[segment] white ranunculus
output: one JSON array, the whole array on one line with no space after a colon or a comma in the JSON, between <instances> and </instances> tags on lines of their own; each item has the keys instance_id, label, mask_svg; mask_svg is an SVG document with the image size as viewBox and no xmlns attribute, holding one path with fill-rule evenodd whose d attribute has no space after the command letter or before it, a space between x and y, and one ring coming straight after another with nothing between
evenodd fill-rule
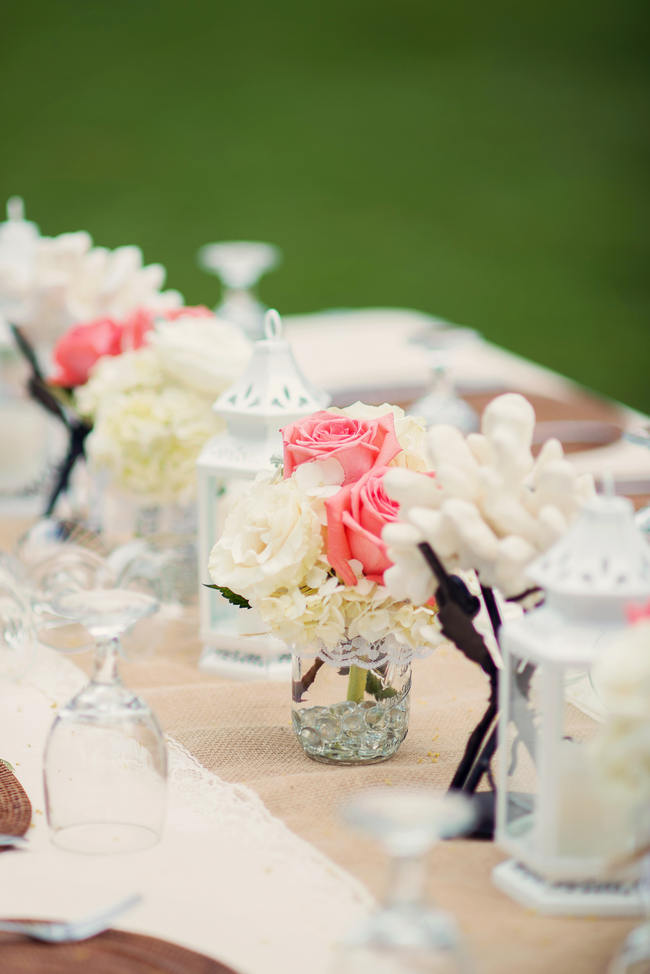
<instances>
[{"instance_id":1,"label":"white ranunculus","mask_svg":"<svg viewBox=\"0 0 650 974\"><path fill-rule=\"evenodd\" d=\"M173 321L159 321L148 337L148 345L156 352L161 368L168 378L198 393L214 399L227 388L242 374L251 354L252 345L236 326L215 316L188 316L179 317Z\"/></svg>"},{"instance_id":2,"label":"white ranunculus","mask_svg":"<svg viewBox=\"0 0 650 974\"><path fill-rule=\"evenodd\" d=\"M255 603L265 597L285 587L299 587L305 575L314 564L322 548L321 525L319 516L313 509L309 498L301 492L292 478L274 483L258 479L247 492L241 496L228 515L222 535L212 550L209 563L210 574L215 584L227 587Z\"/></svg>"}]
</instances>

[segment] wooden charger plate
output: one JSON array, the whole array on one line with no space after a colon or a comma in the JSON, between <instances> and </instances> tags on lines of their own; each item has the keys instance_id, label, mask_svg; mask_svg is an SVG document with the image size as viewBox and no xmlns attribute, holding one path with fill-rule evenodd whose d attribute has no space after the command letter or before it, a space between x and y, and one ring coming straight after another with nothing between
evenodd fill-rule
<instances>
[{"instance_id":1,"label":"wooden charger plate","mask_svg":"<svg viewBox=\"0 0 650 974\"><path fill-rule=\"evenodd\" d=\"M3 974L112 974L237 974L233 969L212 958L167 941L126 931L110 930L83 942L52 945L34 942L12 934L0 934L0 969Z\"/></svg>"},{"instance_id":2,"label":"wooden charger plate","mask_svg":"<svg viewBox=\"0 0 650 974\"><path fill-rule=\"evenodd\" d=\"M9 835L22 836L27 832L32 818L32 808L31 803L21 784L11 770L4 764L0 762L0 832ZM0 846L0 851L6 847Z\"/></svg>"},{"instance_id":3,"label":"wooden charger plate","mask_svg":"<svg viewBox=\"0 0 650 974\"><path fill-rule=\"evenodd\" d=\"M533 453L537 453L543 442L552 437L559 439L563 446L565 453L578 452L606 446L619 440L623 432L622 415L616 404L585 391L568 387L566 398L554 398L524 391L505 388L497 388L478 391L460 387L459 394L480 415L487 404L497 396L509 392L519 392L530 401L535 411L537 422L533 444ZM369 404L394 403L408 410L412 402L427 392L426 388L418 389L395 387L349 389L337 391L333 405L341 406L349 404L358 399Z\"/></svg>"}]
</instances>

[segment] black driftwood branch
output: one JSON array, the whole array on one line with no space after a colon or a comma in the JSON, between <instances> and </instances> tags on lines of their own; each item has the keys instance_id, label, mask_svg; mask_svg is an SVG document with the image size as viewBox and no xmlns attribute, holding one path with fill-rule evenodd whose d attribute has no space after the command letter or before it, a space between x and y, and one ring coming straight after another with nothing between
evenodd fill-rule
<instances>
[{"instance_id":1,"label":"black driftwood branch","mask_svg":"<svg viewBox=\"0 0 650 974\"><path fill-rule=\"evenodd\" d=\"M482 637L473 624L473 620L480 609L480 600L470 593L465 584L459 577L448 573L429 544L424 542L417 545L438 583L436 598L439 609L438 614L443 634L454 643L467 658L481 667L488 677L490 685L490 694L488 707L469 738L463 755L450 785L450 790L461 790L471 793L475 791L481 778L488 768L496 746L498 703L498 668ZM494 633L497 638L501 620L492 590L482 586L483 596Z\"/></svg>"},{"instance_id":2,"label":"black driftwood branch","mask_svg":"<svg viewBox=\"0 0 650 974\"><path fill-rule=\"evenodd\" d=\"M314 682L316 675L323 664L323 660L316 658L313 664L304 674L301 680L297 680L292 681L292 700L295 702L302 702L303 695Z\"/></svg>"},{"instance_id":3,"label":"black driftwood branch","mask_svg":"<svg viewBox=\"0 0 650 974\"><path fill-rule=\"evenodd\" d=\"M30 367L30 373L27 383L27 390L30 396L64 425L68 434L68 447L65 455L57 468L56 475L45 506L44 515L49 517L53 512L59 497L67 488L72 471L78 459L85 456L85 440L92 427L79 418L70 415L63 405L51 391L43 374L34 349L21 328L15 325L9 325L17 347Z\"/></svg>"}]
</instances>

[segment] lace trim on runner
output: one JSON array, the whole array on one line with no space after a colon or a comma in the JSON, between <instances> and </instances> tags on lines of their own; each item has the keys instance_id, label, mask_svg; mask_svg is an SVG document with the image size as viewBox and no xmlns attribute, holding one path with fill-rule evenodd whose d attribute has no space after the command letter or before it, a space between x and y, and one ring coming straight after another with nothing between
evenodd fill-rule
<instances>
[{"instance_id":1,"label":"lace trim on runner","mask_svg":"<svg viewBox=\"0 0 650 974\"><path fill-rule=\"evenodd\" d=\"M431 646L414 649L400 643L391 633L381 639L369 642L362 637L344 638L334 647L325 646L322 642L314 644L313 648L297 648L293 651L300 657L316 657L336 667L354 665L367 669L375 669L387 663L406 665L416 658L426 658L433 652L435 647Z\"/></svg>"},{"instance_id":2,"label":"lace trim on runner","mask_svg":"<svg viewBox=\"0 0 650 974\"><path fill-rule=\"evenodd\" d=\"M264 863L275 862L290 865L295 874L308 884L312 892L315 884L332 894L332 884L342 884L349 895L363 907L369 907L375 902L364 885L291 830L279 819L272 815L256 792L244 785L226 782L204 767L180 742L166 734L169 758L169 775L170 797L172 801L184 805L183 817L189 808L197 820L218 828L226 827L234 833L241 831L242 835L254 831L257 841L264 846Z\"/></svg>"}]
</instances>

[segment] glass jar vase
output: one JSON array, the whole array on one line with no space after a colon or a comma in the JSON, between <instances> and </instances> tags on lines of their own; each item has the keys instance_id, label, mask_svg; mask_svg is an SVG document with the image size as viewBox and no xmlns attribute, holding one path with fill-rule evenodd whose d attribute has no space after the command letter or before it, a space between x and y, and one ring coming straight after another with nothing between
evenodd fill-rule
<instances>
[{"instance_id":1,"label":"glass jar vase","mask_svg":"<svg viewBox=\"0 0 650 974\"><path fill-rule=\"evenodd\" d=\"M326 763L353 765L376 763L387 760L395 754L407 734L409 715L409 694L411 683L411 662L368 662L374 655L368 645L369 652L356 654L354 662L342 662L302 656L296 653L292 654L292 723L298 739L305 753L314 760Z\"/></svg>"}]
</instances>

